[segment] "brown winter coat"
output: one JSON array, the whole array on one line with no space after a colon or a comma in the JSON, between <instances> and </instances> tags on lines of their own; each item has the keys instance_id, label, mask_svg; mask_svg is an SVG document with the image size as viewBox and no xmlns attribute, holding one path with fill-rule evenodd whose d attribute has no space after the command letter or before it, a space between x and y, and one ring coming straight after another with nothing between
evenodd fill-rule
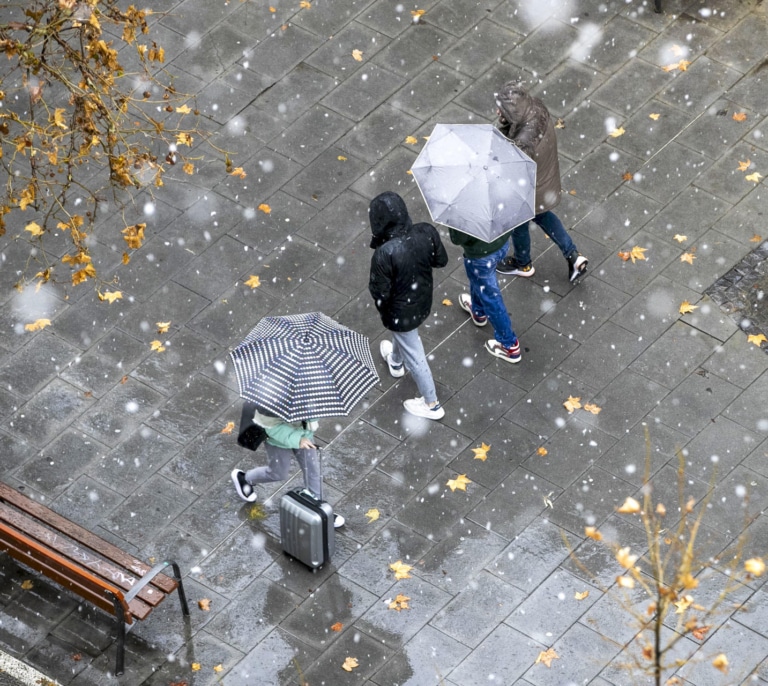
<instances>
[{"instance_id":1,"label":"brown winter coat","mask_svg":"<svg viewBox=\"0 0 768 686\"><path fill-rule=\"evenodd\" d=\"M521 83L512 81L507 83L496 96L496 103L501 113L498 122L498 129L536 162L536 215L551 210L559 204L561 197L561 185L556 135L551 115L542 101L530 95Z\"/></svg>"}]
</instances>

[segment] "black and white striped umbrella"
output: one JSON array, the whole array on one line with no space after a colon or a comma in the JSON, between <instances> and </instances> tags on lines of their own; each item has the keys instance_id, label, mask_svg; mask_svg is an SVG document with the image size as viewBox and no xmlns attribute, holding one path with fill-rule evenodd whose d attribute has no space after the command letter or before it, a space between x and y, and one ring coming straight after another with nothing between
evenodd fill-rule
<instances>
[{"instance_id":1,"label":"black and white striped umbrella","mask_svg":"<svg viewBox=\"0 0 768 686\"><path fill-rule=\"evenodd\" d=\"M371 354L367 337L343 326L321 313L303 314L264 318L230 354L234 363L241 396L285 420L292 422L326 417L347 415L364 394L379 381Z\"/></svg>"}]
</instances>

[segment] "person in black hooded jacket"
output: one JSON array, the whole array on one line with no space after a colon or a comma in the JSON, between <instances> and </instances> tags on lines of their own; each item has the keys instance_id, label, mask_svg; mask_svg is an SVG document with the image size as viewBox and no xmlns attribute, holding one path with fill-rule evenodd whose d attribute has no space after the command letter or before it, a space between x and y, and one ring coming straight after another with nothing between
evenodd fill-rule
<instances>
[{"instance_id":1,"label":"person in black hooded jacket","mask_svg":"<svg viewBox=\"0 0 768 686\"><path fill-rule=\"evenodd\" d=\"M417 328L430 314L433 297L433 268L443 268L449 259L436 228L428 223L412 224L404 200L395 192L384 192L370 202L369 213L372 235L370 247L375 249L371 262L369 289L385 327L392 332L392 341L383 339L379 349L393 377L403 377L406 367L411 373L422 396L404 401L404 408L413 415L437 420L444 416L444 410L438 401L435 386Z\"/></svg>"}]
</instances>

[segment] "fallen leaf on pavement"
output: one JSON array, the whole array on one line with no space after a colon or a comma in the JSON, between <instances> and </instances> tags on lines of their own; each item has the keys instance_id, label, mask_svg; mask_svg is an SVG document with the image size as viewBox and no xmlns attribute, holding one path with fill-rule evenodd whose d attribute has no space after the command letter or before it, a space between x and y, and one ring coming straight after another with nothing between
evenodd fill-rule
<instances>
[{"instance_id":1,"label":"fallen leaf on pavement","mask_svg":"<svg viewBox=\"0 0 768 686\"><path fill-rule=\"evenodd\" d=\"M627 497L622 505L617 510L618 513L627 514L635 514L641 512L641 507L638 501L631 497Z\"/></svg>"},{"instance_id":2,"label":"fallen leaf on pavement","mask_svg":"<svg viewBox=\"0 0 768 686\"><path fill-rule=\"evenodd\" d=\"M339 632L343 629L343 624L341 622L337 622L332 625L331 625L330 629L335 632Z\"/></svg>"},{"instance_id":3,"label":"fallen leaf on pavement","mask_svg":"<svg viewBox=\"0 0 768 686\"><path fill-rule=\"evenodd\" d=\"M625 129L622 127L617 127L619 128L614 128L608 135L615 138L619 137L625 133Z\"/></svg>"},{"instance_id":4,"label":"fallen leaf on pavement","mask_svg":"<svg viewBox=\"0 0 768 686\"><path fill-rule=\"evenodd\" d=\"M760 179L763 178L763 174L762 176L759 172L753 172L755 173L745 176L745 180L749 181L750 182L759 183Z\"/></svg>"},{"instance_id":5,"label":"fallen leaf on pavement","mask_svg":"<svg viewBox=\"0 0 768 686\"><path fill-rule=\"evenodd\" d=\"M354 49L352 52L353 59L356 61L361 62L363 59L363 52L358 49Z\"/></svg>"},{"instance_id":6,"label":"fallen leaf on pavement","mask_svg":"<svg viewBox=\"0 0 768 686\"><path fill-rule=\"evenodd\" d=\"M447 481L446 485L450 488L452 492L458 489L459 490L466 491L466 485L473 482L467 478L465 474L461 474L456 477L456 479L451 479Z\"/></svg>"},{"instance_id":7,"label":"fallen leaf on pavement","mask_svg":"<svg viewBox=\"0 0 768 686\"><path fill-rule=\"evenodd\" d=\"M582 407L580 402L581 398L577 397L569 396L567 400L563 402L563 405L570 415L573 411Z\"/></svg>"},{"instance_id":8,"label":"fallen leaf on pavement","mask_svg":"<svg viewBox=\"0 0 768 686\"><path fill-rule=\"evenodd\" d=\"M586 599L589 595L589 591L587 590L582 592L577 592L573 595L575 599L580 601Z\"/></svg>"},{"instance_id":9,"label":"fallen leaf on pavement","mask_svg":"<svg viewBox=\"0 0 768 686\"><path fill-rule=\"evenodd\" d=\"M726 654L721 653L716 656L712 663L714 667L723 673L727 673L729 664Z\"/></svg>"},{"instance_id":10,"label":"fallen leaf on pavement","mask_svg":"<svg viewBox=\"0 0 768 686\"><path fill-rule=\"evenodd\" d=\"M250 275L248 279L243 283L248 286L252 289L254 289L260 286L260 277L255 275Z\"/></svg>"},{"instance_id":11,"label":"fallen leaf on pavement","mask_svg":"<svg viewBox=\"0 0 768 686\"><path fill-rule=\"evenodd\" d=\"M398 594L393 601L390 602L388 606L389 609L393 609L399 611L406 609L410 609L408 605L410 598L402 594Z\"/></svg>"},{"instance_id":12,"label":"fallen leaf on pavement","mask_svg":"<svg viewBox=\"0 0 768 686\"><path fill-rule=\"evenodd\" d=\"M389 567L395 574L395 579L399 580L404 579L411 578L411 575L409 573L413 568L412 566L403 563L399 560L394 563L390 564Z\"/></svg>"},{"instance_id":13,"label":"fallen leaf on pavement","mask_svg":"<svg viewBox=\"0 0 768 686\"><path fill-rule=\"evenodd\" d=\"M108 301L109 303L113 303L118 300L123 298L122 292L118 291L107 291L103 293L97 290L97 296L100 301Z\"/></svg>"},{"instance_id":14,"label":"fallen leaf on pavement","mask_svg":"<svg viewBox=\"0 0 768 686\"><path fill-rule=\"evenodd\" d=\"M602 534L593 526L587 526L584 531L586 536L591 539L597 541L601 541L603 538Z\"/></svg>"},{"instance_id":15,"label":"fallen leaf on pavement","mask_svg":"<svg viewBox=\"0 0 768 686\"><path fill-rule=\"evenodd\" d=\"M673 236L674 240L678 241L678 242L682 243L686 241L688 237L686 235L676 234L677 235Z\"/></svg>"},{"instance_id":16,"label":"fallen leaf on pavement","mask_svg":"<svg viewBox=\"0 0 768 686\"><path fill-rule=\"evenodd\" d=\"M223 671L223 665L221 664L219 664L215 666L214 665L213 670L214 672L218 673Z\"/></svg>"},{"instance_id":17,"label":"fallen leaf on pavement","mask_svg":"<svg viewBox=\"0 0 768 686\"><path fill-rule=\"evenodd\" d=\"M692 631L692 635L698 640L703 640L706 635L712 627L712 625L705 625L707 626L698 627Z\"/></svg>"},{"instance_id":18,"label":"fallen leaf on pavement","mask_svg":"<svg viewBox=\"0 0 768 686\"><path fill-rule=\"evenodd\" d=\"M158 334L162 334L167 333L171 324L170 320L169 322L156 322L157 332Z\"/></svg>"},{"instance_id":19,"label":"fallen leaf on pavement","mask_svg":"<svg viewBox=\"0 0 768 686\"><path fill-rule=\"evenodd\" d=\"M192 672L193 671L200 671L201 667L200 663L194 662L191 665Z\"/></svg>"},{"instance_id":20,"label":"fallen leaf on pavement","mask_svg":"<svg viewBox=\"0 0 768 686\"><path fill-rule=\"evenodd\" d=\"M50 325L51 325L51 321L45 318L41 318L33 322L25 325L24 330L32 332L40 330Z\"/></svg>"},{"instance_id":21,"label":"fallen leaf on pavement","mask_svg":"<svg viewBox=\"0 0 768 686\"><path fill-rule=\"evenodd\" d=\"M595 415L599 414L600 413L602 408L592 403L586 403L583 408L584 409L589 412Z\"/></svg>"},{"instance_id":22,"label":"fallen leaf on pavement","mask_svg":"<svg viewBox=\"0 0 768 686\"><path fill-rule=\"evenodd\" d=\"M410 145L414 145L418 143L418 139L415 137L410 135L406 137L405 142L405 143Z\"/></svg>"},{"instance_id":23,"label":"fallen leaf on pavement","mask_svg":"<svg viewBox=\"0 0 768 686\"><path fill-rule=\"evenodd\" d=\"M34 586L33 582L29 579L25 579L21 584L21 588L24 590L31 590Z\"/></svg>"},{"instance_id":24,"label":"fallen leaf on pavement","mask_svg":"<svg viewBox=\"0 0 768 686\"><path fill-rule=\"evenodd\" d=\"M482 461L486 460L488 456L487 454L491 446L486 444L483 441L480 448L473 448L472 451L474 454L474 459L478 459Z\"/></svg>"},{"instance_id":25,"label":"fallen leaf on pavement","mask_svg":"<svg viewBox=\"0 0 768 686\"><path fill-rule=\"evenodd\" d=\"M631 554L630 547L619 548L615 555L617 562L626 569L632 569L637 561L638 557L636 554Z\"/></svg>"},{"instance_id":26,"label":"fallen leaf on pavement","mask_svg":"<svg viewBox=\"0 0 768 686\"><path fill-rule=\"evenodd\" d=\"M365 514L369 521L371 523L379 519L380 514L379 510L375 508L370 508Z\"/></svg>"},{"instance_id":27,"label":"fallen leaf on pavement","mask_svg":"<svg viewBox=\"0 0 768 686\"><path fill-rule=\"evenodd\" d=\"M692 312L696 309L698 309L698 306L692 305L685 299L681 304L679 308L679 313L684 314Z\"/></svg>"},{"instance_id":28,"label":"fallen leaf on pavement","mask_svg":"<svg viewBox=\"0 0 768 686\"><path fill-rule=\"evenodd\" d=\"M760 347L763 342L767 342L768 338L762 333L756 335L752 334L747 337L748 342Z\"/></svg>"},{"instance_id":29,"label":"fallen leaf on pavement","mask_svg":"<svg viewBox=\"0 0 768 686\"><path fill-rule=\"evenodd\" d=\"M682 614L693 604L694 598L690 595L685 595L684 597L677 601L673 603L676 608L675 614Z\"/></svg>"},{"instance_id":30,"label":"fallen leaf on pavement","mask_svg":"<svg viewBox=\"0 0 768 686\"><path fill-rule=\"evenodd\" d=\"M543 663L548 667L546 668L551 668L551 662L556 659L560 659L560 657L553 648L550 648L545 651L540 652L536 659L535 664Z\"/></svg>"},{"instance_id":31,"label":"fallen leaf on pavement","mask_svg":"<svg viewBox=\"0 0 768 686\"><path fill-rule=\"evenodd\" d=\"M747 119L747 115L743 112L738 112L740 113L735 113L732 115L732 119L738 122L742 122L746 120Z\"/></svg>"},{"instance_id":32,"label":"fallen leaf on pavement","mask_svg":"<svg viewBox=\"0 0 768 686\"><path fill-rule=\"evenodd\" d=\"M346 671L350 672L359 666L357 659L352 657L347 657L342 665L342 669Z\"/></svg>"},{"instance_id":33,"label":"fallen leaf on pavement","mask_svg":"<svg viewBox=\"0 0 768 686\"><path fill-rule=\"evenodd\" d=\"M441 304L445 306L452 306L453 304L451 300L446 298L447 299L443 299Z\"/></svg>"},{"instance_id":34,"label":"fallen leaf on pavement","mask_svg":"<svg viewBox=\"0 0 768 686\"><path fill-rule=\"evenodd\" d=\"M762 237L758 234L754 234L749 240L751 242L758 243L762 241Z\"/></svg>"},{"instance_id":35,"label":"fallen leaf on pavement","mask_svg":"<svg viewBox=\"0 0 768 686\"><path fill-rule=\"evenodd\" d=\"M541 446L536 451L539 456L544 456L548 454L548 453L547 449L542 446Z\"/></svg>"},{"instance_id":36,"label":"fallen leaf on pavement","mask_svg":"<svg viewBox=\"0 0 768 686\"><path fill-rule=\"evenodd\" d=\"M658 113L651 113L648 117L655 121L659 119L660 118L660 114Z\"/></svg>"},{"instance_id":37,"label":"fallen leaf on pavement","mask_svg":"<svg viewBox=\"0 0 768 686\"><path fill-rule=\"evenodd\" d=\"M739 161L738 164L738 171L745 171L749 168L751 164L751 160L747 159L746 161Z\"/></svg>"},{"instance_id":38,"label":"fallen leaf on pavement","mask_svg":"<svg viewBox=\"0 0 768 686\"><path fill-rule=\"evenodd\" d=\"M198 601L198 605L200 610L205 611L210 611L210 603L211 603L210 599L205 598Z\"/></svg>"},{"instance_id":39,"label":"fallen leaf on pavement","mask_svg":"<svg viewBox=\"0 0 768 686\"><path fill-rule=\"evenodd\" d=\"M761 576L765 571L765 564L762 558L752 558L744 561L744 567L746 572L756 577Z\"/></svg>"},{"instance_id":40,"label":"fallen leaf on pavement","mask_svg":"<svg viewBox=\"0 0 768 686\"><path fill-rule=\"evenodd\" d=\"M693 264L693 260L696 259L695 255L691 252L685 252L680 256L680 260L681 262L685 262L692 265Z\"/></svg>"},{"instance_id":41,"label":"fallen leaf on pavement","mask_svg":"<svg viewBox=\"0 0 768 686\"><path fill-rule=\"evenodd\" d=\"M151 342L150 347L152 351L155 351L159 353L164 352L166 349L159 340L155 340Z\"/></svg>"},{"instance_id":42,"label":"fallen leaf on pavement","mask_svg":"<svg viewBox=\"0 0 768 686\"><path fill-rule=\"evenodd\" d=\"M256 208L260 211L266 214L270 214L271 212L271 208L268 204L264 203L262 203Z\"/></svg>"},{"instance_id":43,"label":"fallen leaf on pavement","mask_svg":"<svg viewBox=\"0 0 768 686\"><path fill-rule=\"evenodd\" d=\"M225 434L231 434L235 426L235 424L233 421L229 421L221 431L220 433Z\"/></svg>"}]
</instances>

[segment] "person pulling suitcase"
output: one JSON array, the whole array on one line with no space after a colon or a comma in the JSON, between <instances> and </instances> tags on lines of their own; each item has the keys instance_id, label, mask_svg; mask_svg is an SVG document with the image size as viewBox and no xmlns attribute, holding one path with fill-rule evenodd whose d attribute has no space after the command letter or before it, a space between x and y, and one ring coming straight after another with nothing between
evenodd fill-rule
<instances>
[{"instance_id":1,"label":"person pulling suitcase","mask_svg":"<svg viewBox=\"0 0 768 686\"><path fill-rule=\"evenodd\" d=\"M323 501L323 493L320 452L315 442L314 433L318 427L318 421L296 422L287 422L275 416L267 414L263 409L253 407L252 424L264 430L265 436L264 440L268 461L267 465L255 467L246 471L238 468L232 470L231 477L238 496L246 502L255 502L258 497L254 487L256 484L288 480L291 472L291 459L295 458L303 473L304 485L319 501ZM345 517L334 512L333 527L339 528L345 525Z\"/></svg>"}]
</instances>

